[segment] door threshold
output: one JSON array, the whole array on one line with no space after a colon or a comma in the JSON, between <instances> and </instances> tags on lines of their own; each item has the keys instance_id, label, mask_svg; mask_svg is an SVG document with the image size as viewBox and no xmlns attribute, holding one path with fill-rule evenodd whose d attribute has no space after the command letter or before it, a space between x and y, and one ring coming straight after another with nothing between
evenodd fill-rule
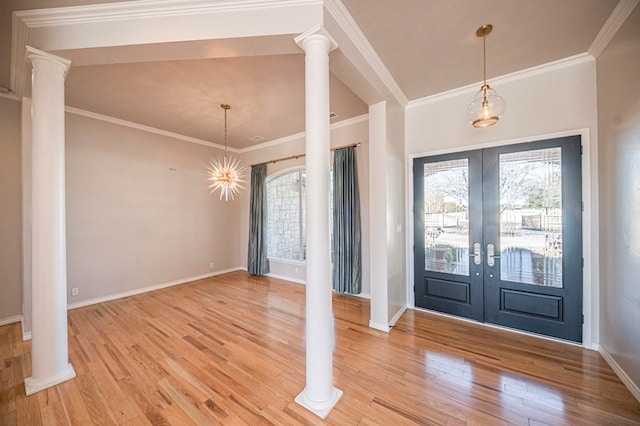
<instances>
[{"instance_id":1,"label":"door threshold","mask_svg":"<svg viewBox=\"0 0 640 426\"><path fill-rule=\"evenodd\" d=\"M414 306L408 308L414 310L437 315L451 319L466 322L500 330L546 340L569 345L595 351L597 352L598 350L587 346L582 343L575 342L558 338L516 329L494 324L479 321L468 318L458 316L424 308Z\"/></svg>"}]
</instances>

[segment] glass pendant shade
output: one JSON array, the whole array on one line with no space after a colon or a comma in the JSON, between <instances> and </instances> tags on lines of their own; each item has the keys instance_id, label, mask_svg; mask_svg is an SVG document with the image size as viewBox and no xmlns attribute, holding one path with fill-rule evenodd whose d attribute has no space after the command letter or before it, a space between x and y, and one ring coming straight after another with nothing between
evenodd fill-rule
<instances>
[{"instance_id":1,"label":"glass pendant shade","mask_svg":"<svg viewBox=\"0 0 640 426\"><path fill-rule=\"evenodd\" d=\"M490 24L486 24L477 29L476 36L482 38L483 44L483 84L478 92L467 108L467 117L470 123L476 128L483 128L491 126L497 123L505 111L506 105L504 99L497 94L487 83L486 42L486 36L492 32L493 26Z\"/></svg>"},{"instance_id":2,"label":"glass pendant shade","mask_svg":"<svg viewBox=\"0 0 640 426\"><path fill-rule=\"evenodd\" d=\"M496 93L489 85L483 85L469 105L467 109L467 118L472 125L477 128L482 128L491 126L497 123L506 110L506 104L503 98Z\"/></svg>"}]
</instances>

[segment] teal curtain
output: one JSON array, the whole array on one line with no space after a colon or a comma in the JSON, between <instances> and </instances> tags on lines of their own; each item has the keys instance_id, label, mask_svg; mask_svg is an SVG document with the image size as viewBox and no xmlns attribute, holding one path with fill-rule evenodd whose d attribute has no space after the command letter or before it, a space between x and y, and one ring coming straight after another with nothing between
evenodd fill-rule
<instances>
[{"instance_id":1,"label":"teal curtain","mask_svg":"<svg viewBox=\"0 0 640 426\"><path fill-rule=\"evenodd\" d=\"M248 272L253 275L264 275L269 273L269 266L267 256L267 245L266 241L267 235L267 216L266 181L266 164L252 166L251 171L250 206L250 217L248 247Z\"/></svg>"},{"instance_id":2,"label":"teal curtain","mask_svg":"<svg viewBox=\"0 0 640 426\"><path fill-rule=\"evenodd\" d=\"M355 147L350 147L334 151L333 170L333 229L332 242L333 264L333 287L338 293L357 294L361 293L362 272L361 229L359 194Z\"/></svg>"}]
</instances>

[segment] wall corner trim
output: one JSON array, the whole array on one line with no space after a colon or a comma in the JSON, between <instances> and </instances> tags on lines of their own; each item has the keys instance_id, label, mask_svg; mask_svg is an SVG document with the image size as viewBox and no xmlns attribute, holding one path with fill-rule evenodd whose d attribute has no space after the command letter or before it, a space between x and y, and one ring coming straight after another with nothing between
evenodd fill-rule
<instances>
[{"instance_id":1,"label":"wall corner trim","mask_svg":"<svg viewBox=\"0 0 640 426\"><path fill-rule=\"evenodd\" d=\"M623 383L629 390L639 403L640 401L640 389L639 385L634 382L627 374L621 366L617 363L613 357L601 343L598 349L598 351L602 356L607 363L613 370Z\"/></svg>"}]
</instances>

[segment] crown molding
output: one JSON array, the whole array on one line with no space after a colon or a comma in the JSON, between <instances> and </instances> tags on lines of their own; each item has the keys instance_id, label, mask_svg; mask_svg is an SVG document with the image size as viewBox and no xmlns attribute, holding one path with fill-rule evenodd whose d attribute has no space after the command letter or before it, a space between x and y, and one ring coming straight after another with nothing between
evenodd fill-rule
<instances>
[{"instance_id":1,"label":"crown molding","mask_svg":"<svg viewBox=\"0 0 640 426\"><path fill-rule=\"evenodd\" d=\"M202 145L222 150L226 148L222 145L172 132L159 129L154 127L143 125L109 116L96 113L74 107L66 106L65 111L69 113L89 118L134 129L162 136ZM235 153L239 153L239 150L231 147L227 147L227 150Z\"/></svg>"},{"instance_id":2,"label":"crown molding","mask_svg":"<svg viewBox=\"0 0 640 426\"><path fill-rule=\"evenodd\" d=\"M238 153L245 153L262 149L274 146L293 141L301 139L305 137L305 132L300 132L295 134L294 134L262 143L260 144L240 149Z\"/></svg>"},{"instance_id":3,"label":"crown molding","mask_svg":"<svg viewBox=\"0 0 640 426\"><path fill-rule=\"evenodd\" d=\"M363 122L364 122L368 121L369 117L369 116L368 112L367 114L362 114L362 115L350 118L333 123L330 126L331 130L333 130L346 127Z\"/></svg>"},{"instance_id":4,"label":"crown molding","mask_svg":"<svg viewBox=\"0 0 640 426\"><path fill-rule=\"evenodd\" d=\"M245 153L262 149L305 138L305 132L300 132L295 134L276 139L259 144L237 150L238 153ZM346 127L369 120L369 114L364 114L359 116L354 117L330 124L330 130L333 130Z\"/></svg>"},{"instance_id":5,"label":"crown molding","mask_svg":"<svg viewBox=\"0 0 640 426\"><path fill-rule=\"evenodd\" d=\"M160 129L97 113L70 106L66 106L65 111L69 113L113 124L138 130L183 141L202 145L222 150L224 150L224 146L215 143L192 137ZM227 147L228 151L238 154L249 152L281 144L300 139L305 137L305 132L301 132L281 138L245 148L239 149L231 147ZM331 124L330 129L333 130L364 122L368 120L368 113L362 115L347 119Z\"/></svg>"},{"instance_id":6,"label":"crown molding","mask_svg":"<svg viewBox=\"0 0 640 426\"><path fill-rule=\"evenodd\" d=\"M329 12L339 26L345 33L357 50L363 57L395 99L404 109L408 105L408 99L372 46L344 5L340 0L324 0L325 9Z\"/></svg>"},{"instance_id":7,"label":"crown molding","mask_svg":"<svg viewBox=\"0 0 640 426\"><path fill-rule=\"evenodd\" d=\"M13 13L22 20L31 28L82 23L92 23L154 17L169 17L226 11L237 11L249 9L263 9L276 8L284 6L322 4L322 0L140 0L124 2L30 10Z\"/></svg>"},{"instance_id":8,"label":"crown molding","mask_svg":"<svg viewBox=\"0 0 640 426\"><path fill-rule=\"evenodd\" d=\"M20 99L23 95L29 65L26 56L26 50L28 34L28 27L24 21L18 17L16 13L12 14L12 32L11 55L10 82L10 88Z\"/></svg>"},{"instance_id":9,"label":"crown molding","mask_svg":"<svg viewBox=\"0 0 640 426\"><path fill-rule=\"evenodd\" d=\"M595 61L595 59L590 53L584 53L529 68L494 78L487 81L492 87L546 73L552 71L569 67L584 63ZM410 101L407 106L408 109L456 97L462 95L468 95L477 92L482 85L482 81L468 85L415 100Z\"/></svg>"},{"instance_id":10,"label":"crown molding","mask_svg":"<svg viewBox=\"0 0 640 426\"><path fill-rule=\"evenodd\" d=\"M13 100L15 101L19 101L19 99L17 95L13 92L9 91L11 92L0 92L0 98Z\"/></svg>"},{"instance_id":11,"label":"crown molding","mask_svg":"<svg viewBox=\"0 0 640 426\"><path fill-rule=\"evenodd\" d=\"M596 58L601 54L636 6L640 0L620 0L588 49L588 52Z\"/></svg>"}]
</instances>

